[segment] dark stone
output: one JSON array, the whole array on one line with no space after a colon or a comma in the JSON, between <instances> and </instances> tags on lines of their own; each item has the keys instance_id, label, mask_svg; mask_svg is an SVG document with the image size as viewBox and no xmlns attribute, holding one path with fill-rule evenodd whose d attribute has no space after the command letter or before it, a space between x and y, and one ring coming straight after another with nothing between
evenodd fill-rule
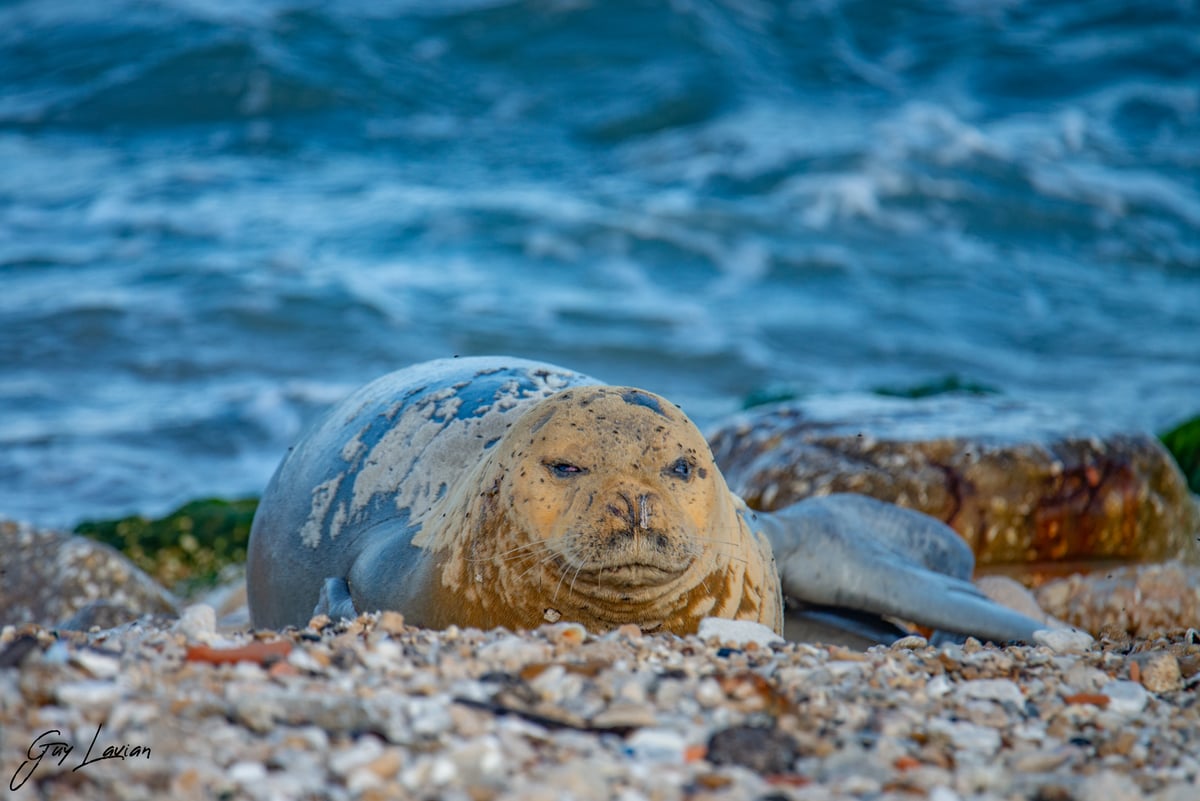
<instances>
[{"instance_id":1,"label":"dark stone","mask_svg":"<svg viewBox=\"0 0 1200 801\"><path fill-rule=\"evenodd\" d=\"M782 774L791 773L796 759L799 754L797 744L791 736L775 728L756 726L735 726L715 732L710 738L707 747L707 760L714 765L739 765L762 774Z\"/></svg>"},{"instance_id":2,"label":"dark stone","mask_svg":"<svg viewBox=\"0 0 1200 801\"><path fill-rule=\"evenodd\" d=\"M0 652L0 669L19 666L28 654L39 648L37 638L29 635L22 635L14 640Z\"/></svg>"}]
</instances>

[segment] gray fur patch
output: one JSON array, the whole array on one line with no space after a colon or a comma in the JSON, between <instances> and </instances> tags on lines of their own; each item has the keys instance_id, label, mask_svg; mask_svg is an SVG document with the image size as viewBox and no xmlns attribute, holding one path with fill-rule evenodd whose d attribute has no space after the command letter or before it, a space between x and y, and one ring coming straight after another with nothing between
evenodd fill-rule
<instances>
[{"instance_id":1,"label":"gray fur patch","mask_svg":"<svg viewBox=\"0 0 1200 801\"><path fill-rule=\"evenodd\" d=\"M622 395L622 398L627 404L641 406L647 408L664 417L667 417L660 404L656 398L648 394L634 390L629 390Z\"/></svg>"}]
</instances>

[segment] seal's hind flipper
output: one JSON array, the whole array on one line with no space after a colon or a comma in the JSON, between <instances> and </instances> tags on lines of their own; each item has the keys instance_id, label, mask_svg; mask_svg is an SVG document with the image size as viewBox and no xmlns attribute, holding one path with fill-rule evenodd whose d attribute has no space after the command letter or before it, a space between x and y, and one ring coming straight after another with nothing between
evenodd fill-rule
<instances>
[{"instance_id":1,"label":"seal's hind flipper","mask_svg":"<svg viewBox=\"0 0 1200 801\"><path fill-rule=\"evenodd\" d=\"M355 606L350 593L349 587L345 579L330 577L325 579L321 587L319 599L313 611L313 616L326 615L333 621L345 618L352 620L357 618L359 613Z\"/></svg>"},{"instance_id":2,"label":"seal's hind flipper","mask_svg":"<svg viewBox=\"0 0 1200 801\"><path fill-rule=\"evenodd\" d=\"M804 604L789 599L784 612L784 637L789 641L832 643L860 650L879 644L889 645L913 633L877 615L850 609Z\"/></svg>"},{"instance_id":3,"label":"seal's hind flipper","mask_svg":"<svg viewBox=\"0 0 1200 801\"><path fill-rule=\"evenodd\" d=\"M969 581L974 559L968 547L952 529L931 517L863 496L845 494L810 498L772 514L756 516L773 547L785 594L803 603L850 609L897 618L935 629L969 635L997 642L1032 641L1033 633L1047 625L991 601Z\"/></svg>"}]
</instances>

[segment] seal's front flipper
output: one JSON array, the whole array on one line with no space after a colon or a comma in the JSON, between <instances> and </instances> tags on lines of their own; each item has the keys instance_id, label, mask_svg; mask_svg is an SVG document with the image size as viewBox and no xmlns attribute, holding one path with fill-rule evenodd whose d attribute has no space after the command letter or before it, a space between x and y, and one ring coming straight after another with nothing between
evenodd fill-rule
<instances>
[{"instance_id":1,"label":"seal's front flipper","mask_svg":"<svg viewBox=\"0 0 1200 801\"><path fill-rule=\"evenodd\" d=\"M999 642L1032 641L1033 633L1048 626L991 601L968 580L974 563L969 548L953 530L931 517L866 497L849 494L810 498L772 514L757 514L758 525L771 542L785 594L803 603L850 609L906 620L923 626Z\"/></svg>"},{"instance_id":2,"label":"seal's front flipper","mask_svg":"<svg viewBox=\"0 0 1200 801\"><path fill-rule=\"evenodd\" d=\"M322 585L318 601L313 611L313 616L325 615L334 621L344 618L354 620L359 614L351 597L349 587L345 579L329 577L325 579Z\"/></svg>"}]
</instances>

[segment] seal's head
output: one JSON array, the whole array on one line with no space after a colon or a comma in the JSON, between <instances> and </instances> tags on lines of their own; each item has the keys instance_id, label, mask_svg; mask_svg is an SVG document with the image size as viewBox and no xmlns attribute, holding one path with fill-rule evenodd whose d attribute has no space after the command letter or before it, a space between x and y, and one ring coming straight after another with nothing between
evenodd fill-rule
<instances>
[{"instance_id":1,"label":"seal's head","mask_svg":"<svg viewBox=\"0 0 1200 801\"><path fill-rule=\"evenodd\" d=\"M699 430L677 407L657 395L634 388L598 386L568 389L532 405L494 447L475 486L487 487L464 516L473 516L462 561L475 567L461 576L452 560L443 576L448 586L486 583L505 597L506 610L491 617L494 624L529 627L561 617L599 630L632 621L646 629L693 633L704 616L744 617L777 626L778 585L768 546L751 533L741 515L740 502L730 493Z\"/></svg>"},{"instance_id":2,"label":"seal's head","mask_svg":"<svg viewBox=\"0 0 1200 801\"><path fill-rule=\"evenodd\" d=\"M511 435L513 521L531 535L545 542L555 565L572 573L576 586L605 598L619 598L642 589L659 587L683 575L713 540L707 532L718 501L710 480L717 474L705 439L686 416L663 399L641 390L603 387L567 391L543 401Z\"/></svg>"}]
</instances>

